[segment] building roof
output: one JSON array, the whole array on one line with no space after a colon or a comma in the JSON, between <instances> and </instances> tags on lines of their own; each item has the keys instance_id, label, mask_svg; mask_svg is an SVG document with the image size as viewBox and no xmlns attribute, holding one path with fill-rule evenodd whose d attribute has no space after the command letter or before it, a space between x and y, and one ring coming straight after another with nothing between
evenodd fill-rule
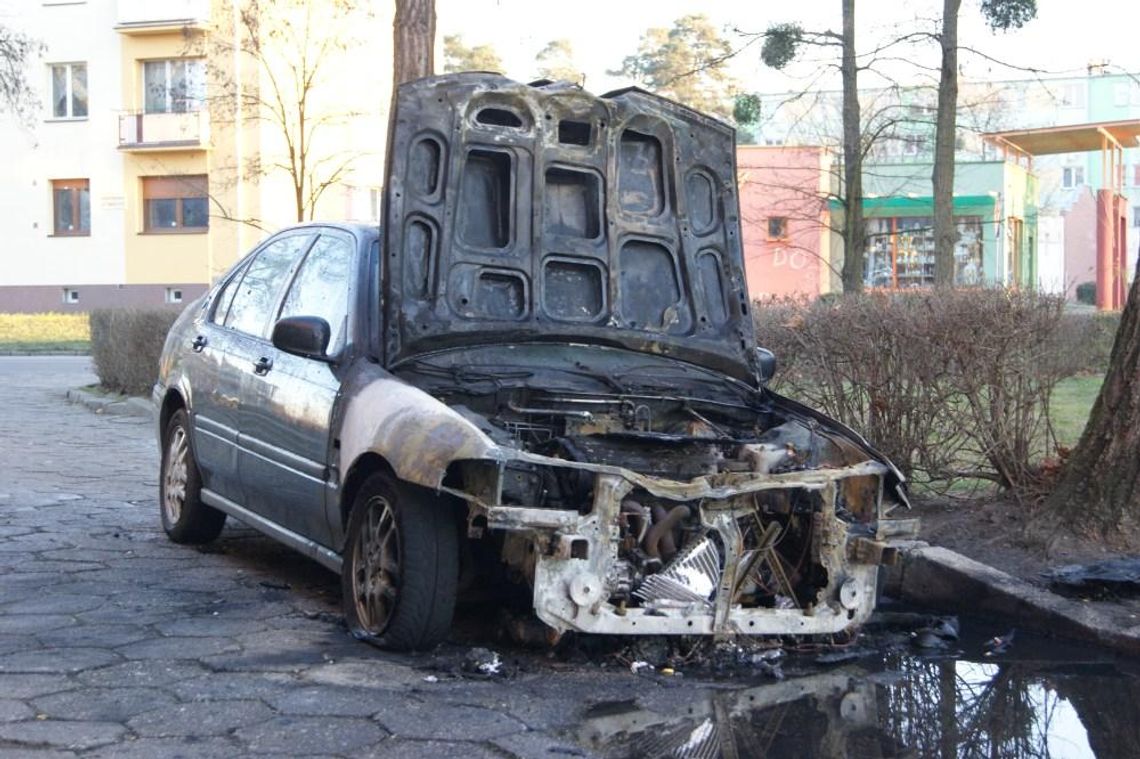
<instances>
[{"instance_id":1,"label":"building roof","mask_svg":"<svg viewBox=\"0 0 1140 759\"><path fill-rule=\"evenodd\" d=\"M1140 146L1140 120L1101 122L986 133L982 135L984 139L1000 147L1008 146L1031 156L1093 151L1102 150L1107 139L1109 146L1127 148Z\"/></svg>"}]
</instances>

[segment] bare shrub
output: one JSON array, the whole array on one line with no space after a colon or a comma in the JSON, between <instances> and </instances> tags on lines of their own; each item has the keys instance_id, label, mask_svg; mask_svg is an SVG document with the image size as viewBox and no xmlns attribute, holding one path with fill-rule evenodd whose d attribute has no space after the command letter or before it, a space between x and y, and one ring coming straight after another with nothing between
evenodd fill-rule
<instances>
[{"instance_id":1,"label":"bare shrub","mask_svg":"<svg viewBox=\"0 0 1140 759\"><path fill-rule=\"evenodd\" d=\"M134 395L148 395L158 375L160 357L167 333L178 314L169 310L99 309L90 312L91 351L96 373L102 386L108 390Z\"/></svg>"},{"instance_id":2,"label":"bare shrub","mask_svg":"<svg viewBox=\"0 0 1140 759\"><path fill-rule=\"evenodd\" d=\"M909 476L926 486L942 490L979 480L991 481L1007 489L1022 490L1034 487L1039 459L1053 452L1055 444L1049 422L1049 401L1057 381L1078 371L1085 358L1075 357L1072 341L1087 337L1089 326L1072 322L1063 330L1063 300L1057 297L1030 292L980 289L849 295L808 303L790 300L757 303L754 310L759 342L775 352L782 365L774 383L775 390L796 396L862 432Z\"/></svg>"},{"instance_id":3,"label":"bare shrub","mask_svg":"<svg viewBox=\"0 0 1140 759\"><path fill-rule=\"evenodd\" d=\"M1105 373L1107 369L1113 342L1120 323L1120 312L1086 312L1084 313L1065 313L1058 327L1056 338L1058 345L1058 359L1067 363L1066 370L1071 375L1083 373Z\"/></svg>"}]
</instances>

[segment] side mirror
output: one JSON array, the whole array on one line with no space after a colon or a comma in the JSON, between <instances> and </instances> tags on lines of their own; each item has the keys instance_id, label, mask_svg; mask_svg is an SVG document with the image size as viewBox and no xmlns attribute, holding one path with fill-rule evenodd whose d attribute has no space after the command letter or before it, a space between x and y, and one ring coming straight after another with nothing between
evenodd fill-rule
<instances>
[{"instance_id":1,"label":"side mirror","mask_svg":"<svg viewBox=\"0 0 1140 759\"><path fill-rule=\"evenodd\" d=\"M757 360L760 384L763 385L768 383L774 376L777 370L778 365L776 355L771 351L762 347L756 347L758 362Z\"/></svg>"},{"instance_id":2,"label":"side mirror","mask_svg":"<svg viewBox=\"0 0 1140 759\"><path fill-rule=\"evenodd\" d=\"M330 325L324 318L309 316L293 316L278 320L274 325L272 333L272 342L275 347L285 352L303 357L326 361L330 360L326 355L331 335Z\"/></svg>"}]
</instances>

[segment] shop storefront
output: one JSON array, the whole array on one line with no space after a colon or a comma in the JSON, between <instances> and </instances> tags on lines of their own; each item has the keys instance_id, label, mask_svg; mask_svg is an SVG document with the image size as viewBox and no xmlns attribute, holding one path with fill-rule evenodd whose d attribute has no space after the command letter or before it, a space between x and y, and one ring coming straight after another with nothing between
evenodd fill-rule
<instances>
[{"instance_id":1,"label":"shop storefront","mask_svg":"<svg viewBox=\"0 0 1140 759\"><path fill-rule=\"evenodd\" d=\"M893 216L866 219L866 234L865 283L868 287L901 289L934 285L935 269L935 245L932 216ZM954 256L955 284L961 286L972 286L983 282L985 242L983 232L983 217L979 215L954 217L958 235Z\"/></svg>"}]
</instances>

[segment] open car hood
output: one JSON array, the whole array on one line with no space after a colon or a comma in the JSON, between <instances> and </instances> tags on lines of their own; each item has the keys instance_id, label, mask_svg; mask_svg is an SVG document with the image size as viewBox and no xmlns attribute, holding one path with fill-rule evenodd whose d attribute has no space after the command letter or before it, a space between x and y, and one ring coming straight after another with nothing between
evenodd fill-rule
<instances>
[{"instance_id":1,"label":"open car hood","mask_svg":"<svg viewBox=\"0 0 1140 759\"><path fill-rule=\"evenodd\" d=\"M734 131L729 126L673 102L633 88L597 97L565 83L521 84L495 74L465 73L421 79L399 86L389 134L384 223L385 362L389 366L443 347L511 341L584 342L668 355L756 383L755 341L744 275L735 174Z\"/></svg>"}]
</instances>

